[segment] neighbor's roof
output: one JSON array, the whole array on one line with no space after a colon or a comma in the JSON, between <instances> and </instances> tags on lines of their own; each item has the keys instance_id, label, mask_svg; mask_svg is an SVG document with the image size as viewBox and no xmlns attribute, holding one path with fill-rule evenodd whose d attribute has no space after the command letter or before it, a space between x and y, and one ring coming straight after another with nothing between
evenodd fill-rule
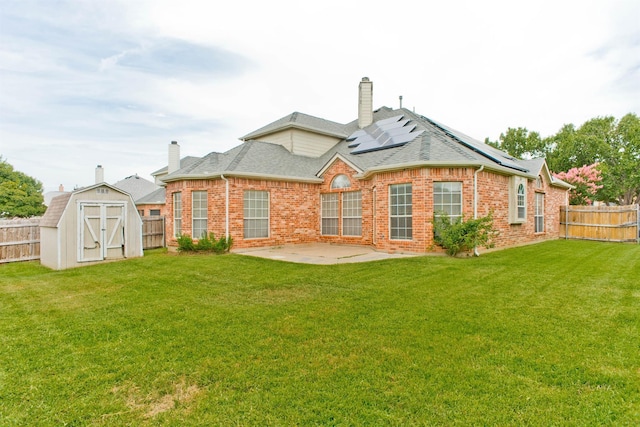
<instances>
[{"instance_id":1,"label":"neighbor's roof","mask_svg":"<svg viewBox=\"0 0 640 427\"><path fill-rule=\"evenodd\" d=\"M165 204L166 202L165 197L166 193L166 189L163 187L158 188L158 189L135 200L135 205L144 204Z\"/></svg>"},{"instance_id":2,"label":"neighbor's roof","mask_svg":"<svg viewBox=\"0 0 640 427\"><path fill-rule=\"evenodd\" d=\"M190 165L191 164L200 160L201 159L200 157L190 156L186 156L182 158L181 157L180 163L181 167L185 167ZM159 169L151 173L151 176L161 175L162 174L166 174L168 170L168 166Z\"/></svg>"},{"instance_id":3,"label":"neighbor's roof","mask_svg":"<svg viewBox=\"0 0 640 427\"><path fill-rule=\"evenodd\" d=\"M320 157L316 158L293 154L281 145L255 140L249 140L224 153L211 153L163 178L165 182L187 179L203 179L227 175L313 182L321 182L320 175L337 155L361 171L360 176L365 177L380 171L417 167L484 167L500 173L521 175L533 179L537 177L545 160L523 161L440 123L406 109L393 109L384 106L374 112L374 123L363 130L358 129L357 120L343 125L299 113L294 113L245 136L245 138L255 138L289 127L294 123L304 122L307 129L318 128L333 129L334 135L340 134L342 140ZM378 148L373 142L369 150L359 150L353 147L357 136L367 132L374 140L381 129L376 123L382 121L387 123L399 120L411 127L411 132L399 129L403 135L417 135L414 139L387 147L382 140Z\"/></svg>"},{"instance_id":4,"label":"neighbor's roof","mask_svg":"<svg viewBox=\"0 0 640 427\"><path fill-rule=\"evenodd\" d=\"M141 177L136 174L128 177L113 184L113 186L129 193L132 197L135 200L157 190L159 186L152 182Z\"/></svg>"}]
</instances>

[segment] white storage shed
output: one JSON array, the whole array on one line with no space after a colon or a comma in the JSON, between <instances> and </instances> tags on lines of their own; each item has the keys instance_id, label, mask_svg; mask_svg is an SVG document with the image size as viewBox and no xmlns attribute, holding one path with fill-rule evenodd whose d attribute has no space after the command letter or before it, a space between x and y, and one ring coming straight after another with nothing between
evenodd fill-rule
<instances>
[{"instance_id":1,"label":"white storage shed","mask_svg":"<svg viewBox=\"0 0 640 427\"><path fill-rule=\"evenodd\" d=\"M40 223L40 232L41 264L57 270L82 266L90 264L143 256L142 229L142 221L137 211L132 197L127 193L106 183L101 183L55 197L51 202Z\"/></svg>"}]
</instances>

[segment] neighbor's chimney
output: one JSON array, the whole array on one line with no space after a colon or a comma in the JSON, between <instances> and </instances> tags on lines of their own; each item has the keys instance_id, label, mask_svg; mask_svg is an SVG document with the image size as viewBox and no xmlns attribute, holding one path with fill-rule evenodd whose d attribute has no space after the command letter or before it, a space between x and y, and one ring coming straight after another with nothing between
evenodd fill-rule
<instances>
[{"instance_id":1,"label":"neighbor's chimney","mask_svg":"<svg viewBox=\"0 0 640 427\"><path fill-rule=\"evenodd\" d=\"M180 169L180 147L177 141L172 141L169 145L168 156L168 175Z\"/></svg>"},{"instance_id":2,"label":"neighbor's chimney","mask_svg":"<svg viewBox=\"0 0 640 427\"><path fill-rule=\"evenodd\" d=\"M58 191L60 192L64 192L64 185L62 184L59 185L59 189Z\"/></svg>"},{"instance_id":3,"label":"neighbor's chimney","mask_svg":"<svg viewBox=\"0 0 640 427\"><path fill-rule=\"evenodd\" d=\"M98 184L103 183L104 181L104 170L102 166L103 165L97 165L96 169L95 170L95 183Z\"/></svg>"},{"instance_id":4,"label":"neighbor's chimney","mask_svg":"<svg viewBox=\"0 0 640 427\"><path fill-rule=\"evenodd\" d=\"M363 77L359 85L358 112L358 122L359 128L363 128L369 125L373 122L373 85L368 77Z\"/></svg>"}]
</instances>

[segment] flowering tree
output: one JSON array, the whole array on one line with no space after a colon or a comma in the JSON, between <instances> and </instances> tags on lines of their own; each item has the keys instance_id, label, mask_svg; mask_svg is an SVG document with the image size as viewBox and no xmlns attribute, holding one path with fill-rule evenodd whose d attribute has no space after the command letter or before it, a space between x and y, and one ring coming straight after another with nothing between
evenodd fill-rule
<instances>
[{"instance_id":1,"label":"flowering tree","mask_svg":"<svg viewBox=\"0 0 640 427\"><path fill-rule=\"evenodd\" d=\"M591 205L593 202L593 198L596 194L603 186L598 184L602 179L601 171L597 168L598 163L587 165L577 168L573 168L565 172L554 174L555 177L564 181L576 187L570 191L570 198L569 203L572 205Z\"/></svg>"}]
</instances>

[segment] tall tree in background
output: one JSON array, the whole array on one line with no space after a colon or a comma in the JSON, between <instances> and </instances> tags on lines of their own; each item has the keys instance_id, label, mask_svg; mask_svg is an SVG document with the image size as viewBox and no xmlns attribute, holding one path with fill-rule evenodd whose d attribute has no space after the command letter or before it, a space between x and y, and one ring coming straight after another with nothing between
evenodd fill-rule
<instances>
[{"instance_id":1,"label":"tall tree in background","mask_svg":"<svg viewBox=\"0 0 640 427\"><path fill-rule=\"evenodd\" d=\"M42 186L41 182L19 171L15 171L13 167L0 156L0 217L28 217L41 215L45 212L46 207L43 203Z\"/></svg>"},{"instance_id":2,"label":"tall tree in background","mask_svg":"<svg viewBox=\"0 0 640 427\"><path fill-rule=\"evenodd\" d=\"M530 132L525 128L520 127L516 128L508 128L507 133L501 133L498 141L491 141L485 138L485 143L506 152L519 159L524 159L540 157L544 157L546 153L546 148L538 132Z\"/></svg>"},{"instance_id":3,"label":"tall tree in background","mask_svg":"<svg viewBox=\"0 0 640 427\"><path fill-rule=\"evenodd\" d=\"M597 163L602 176L601 187L595 199L608 203L631 204L640 202L640 120L634 113L629 113L618 121L612 116L592 118L577 129L573 124L566 124L554 135L541 139L537 132L530 132L525 128L509 128L505 134L501 134L498 142L492 142L486 139L486 143L509 153L518 158L524 158L544 156L550 170L557 173Z\"/></svg>"}]
</instances>

